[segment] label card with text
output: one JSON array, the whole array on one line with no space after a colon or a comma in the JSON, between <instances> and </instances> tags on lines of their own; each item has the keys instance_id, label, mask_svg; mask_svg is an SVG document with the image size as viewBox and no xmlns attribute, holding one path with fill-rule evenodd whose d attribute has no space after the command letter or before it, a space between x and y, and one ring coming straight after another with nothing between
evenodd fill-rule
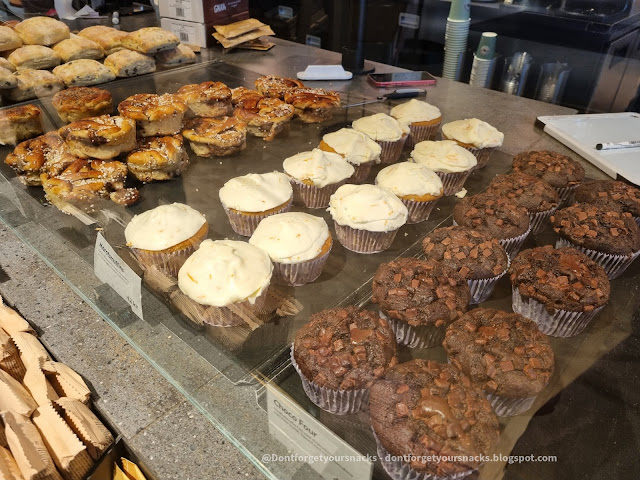
<instances>
[{"instance_id":1,"label":"label card with text","mask_svg":"<svg viewBox=\"0 0 640 480\"><path fill-rule=\"evenodd\" d=\"M362 480L371 479L373 464L369 458L360 453L304 410L276 387L266 384L267 400L267 410L269 422L269 432L278 440L298 456L297 460L305 461L324 478L330 480L336 479L345 480ZM270 458L271 462L279 461L275 458Z\"/></svg>"},{"instance_id":2,"label":"label card with text","mask_svg":"<svg viewBox=\"0 0 640 480\"><path fill-rule=\"evenodd\" d=\"M141 296L141 277L136 274L119 256L103 236L100 232L98 232L94 252L94 273L100 280L109 285L130 305L133 312L141 319L143 319Z\"/></svg>"}]
</instances>

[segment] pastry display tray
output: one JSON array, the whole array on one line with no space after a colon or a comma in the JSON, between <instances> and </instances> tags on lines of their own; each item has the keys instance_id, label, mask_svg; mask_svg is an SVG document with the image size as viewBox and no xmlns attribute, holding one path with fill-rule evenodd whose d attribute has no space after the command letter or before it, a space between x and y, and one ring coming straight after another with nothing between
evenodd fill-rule
<instances>
[{"instance_id":1,"label":"pastry display tray","mask_svg":"<svg viewBox=\"0 0 640 480\"><path fill-rule=\"evenodd\" d=\"M295 308L271 322L243 332L194 325L168 302L163 290L143 283L142 301L143 319L139 318L109 285L104 284L93 274L94 248L99 232L134 271L143 274L125 245L124 228L132 216L161 204L183 202L205 214L211 239L247 240L233 232L218 199L218 190L230 177L281 170L284 158L317 146L323 134L340 128L365 115L388 111L395 103L377 103L349 108L345 106L365 100L358 89L340 86L343 106L335 110L333 119L318 125L306 125L294 119L288 133L268 142L249 136L246 150L232 157L204 159L190 153L190 165L181 178L167 182L140 185L141 203L126 209L108 201L93 202L90 212L63 213L47 203L40 188L25 187L4 163L0 166L0 218L58 272L60 276L173 385L214 424L269 478L292 479L334 478L298 461L265 461L263 455L291 453L287 436L273 427L273 413L267 406L275 394L294 402L303 414L320 422L317 427L338 446L342 439L363 455L375 455L375 445L366 412L348 417L334 416L316 408L304 394L299 378L290 364L289 348L296 331L317 311L339 305L356 305L371 309L370 298L371 279L379 264L401 256L420 256L422 238L436 227L451 225L451 212L458 198L449 196L438 202L427 222L401 227L390 250L371 256L352 253L335 242L325 269L316 282L300 287L282 288L281 295ZM507 455L520 448L517 443L538 409L549 408L549 400L561 397L565 388L632 333L631 320L638 303L637 288L640 266L637 261L614 284L611 302L584 333L572 339L551 339L557 360L555 377L528 414L501 420L503 433L498 452ZM116 81L103 86L112 93L115 105L131 94L145 92L174 92L182 85L212 80L230 85L251 87L260 73L219 62L209 62L132 79ZM507 461L487 462L481 469L480 478L493 479L507 471L519 478L550 478L547 463L509 465ZM465 185L470 195L484 190L494 175L510 170L511 156L496 150L487 167L473 173ZM486 305L510 311L511 303L509 281L503 277ZM399 348L400 361L423 357L445 362L442 348L418 349ZM38 103L46 112L47 129L62 126L48 99ZM526 439L533 455L549 444L545 432ZM554 242L553 232L547 230L528 240L523 248ZM334 224L325 209L312 210L294 206L293 211L304 211L325 218L335 239ZM389 478L376 461L372 478ZM565 478L584 478L580 468ZM372 182L381 167L375 166L367 182ZM11 148L0 147L2 159ZM336 88L329 81L318 86ZM403 151L402 160L408 158L409 150Z\"/></svg>"}]
</instances>

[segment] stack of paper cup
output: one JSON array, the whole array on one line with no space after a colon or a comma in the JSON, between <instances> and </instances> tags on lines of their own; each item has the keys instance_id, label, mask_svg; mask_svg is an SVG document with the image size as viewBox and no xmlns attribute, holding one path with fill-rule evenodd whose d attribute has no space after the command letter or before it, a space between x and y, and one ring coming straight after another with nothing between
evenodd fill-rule
<instances>
[{"instance_id":1,"label":"stack of paper cup","mask_svg":"<svg viewBox=\"0 0 640 480\"><path fill-rule=\"evenodd\" d=\"M470 21L470 0L453 0L451 6L449 15L447 22L445 36L445 54L442 77L454 80L458 80L467 45L468 36Z\"/></svg>"},{"instance_id":2,"label":"stack of paper cup","mask_svg":"<svg viewBox=\"0 0 640 480\"><path fill-rule=\"evenodd\" d=\"M497 34L493 32L483 32L478 48L474 56L473 66L469 83L471 85L485 88L489 87L492 80L495 55L495 50Z\"/></svg>"}]
</instances>

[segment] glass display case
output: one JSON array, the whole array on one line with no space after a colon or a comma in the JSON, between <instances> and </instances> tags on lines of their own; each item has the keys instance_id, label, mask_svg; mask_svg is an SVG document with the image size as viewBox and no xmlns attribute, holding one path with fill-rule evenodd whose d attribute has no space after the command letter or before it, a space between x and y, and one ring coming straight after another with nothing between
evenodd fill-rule
<instances>
[{"instance_id":1,"label":"glass display case","mask_svg":"<svg viewBox=\"0 0 640 480\"><path fill-rule=\"evenodd\" d=\"M436 227L451 225L455 195L439 200L427 222L402 226L390 250L366 256L347 250L335 242L323 274L314 282L300 287L275 287L278 309L268 320L227 328L197 324L188 318L175 300L176 282L146 277L125 244L124 228L133 216L158 205L176 202L185 203L206 215L211 239L247 240L233 232L218 198L218 190L228 179L240 175L281 170L284 158L319 145L322 136L366 115L387 111L400 101L360 104L376 94L360 77L352 82L320 82L318 86L339 90L342 102L330 121L319 124L293 123L288 133L268 143L252 136L245 151L230 157L198 158L190 151L190 165L179 179L140 185L141 201L128 209L107 201L97 201L86 210L70 209L65 214L47 202L40 187L25 187L5 163L0 166L0 219L36 251L89 304L270 479L349 478L389 478L375 458L376 448L367 411L348 416L336 416L319 409L307 398L290 359L291 342L297 330L316 312L329 307L352 305L375 310L371 303L371 280L378 266L397 257L421 257L421 240ZM495 453L503 456L480 467L479 478L584 478L588 473L604 479L637 466L633 445L638 426L629 425L624 438L616 428L626 412L637 407L637 395L613 396L602 403L602 413L593 399L611 388L607 378L619 378L605 372L592 383L575 379L592 378L601 358L621 350L625 365L637 368L637 351L624 346L634 332L633 319L640 299L636 293L640 284L640 264L636 263L612 283L611 301L585 332L574 338L550 338L556 357L556 370L551 382L527 414L500 419L501 439ZM504 148L495 151L488 166L473 173L465 185L468 196L484 190L493 176L510 170L512 155L519 150L555 145L533 126L537 115L568 113L567 109L440 80L426 97L443 111L446 120L485 115L508 137ZM240 62L242 66L215 60L103 85L113 94L114 105L137 92L176 92L181 85L212 80L221 81L232 87L251 87L258 76L269 73L291 74L314 57L278 53L256 63ZM102 237L123 262L142 278L142 316L135 315L127 301L94 274L95 244ZM511 311L511 291L508 279L502 278L485 306ZM446 362L443 348L417 349L399 347L400 362L419 357ZM604 456L599 447L611 449L611 434L617 442L630 443L625 459L610 452L618 465L588 460ZM30 102L42 107L48 131L63 126L48 98ZM529 238L523 248L555 242L554 232L548 226L539 234ZM334 234L332 217L323 209L311 210L295 205L293 209L324 217ZM581 410L567 408L567 398L579 397ZM308 459L304 456L342 456L334 461ZM376 166L367 181L372 183L381 166ZM592 437L580 438L579 429L587 429ZM2 158L11 151L11 146L0 147ZM619 392L634 388L630 380ZM526 455L536 455L536 460L523 460ZM589 426L607 428L599 433ZM616 420L598 421L611 415ZM542 460L543 454L557 457Z\"/></svg>"}]
</instances>

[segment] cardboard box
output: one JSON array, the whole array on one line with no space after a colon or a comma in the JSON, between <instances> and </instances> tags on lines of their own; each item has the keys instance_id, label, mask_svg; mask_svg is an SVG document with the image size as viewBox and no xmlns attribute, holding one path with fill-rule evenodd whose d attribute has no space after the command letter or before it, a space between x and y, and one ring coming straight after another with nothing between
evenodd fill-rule
<instances>
[{"instance_id":1,"label":"cardboard box","mask_svg":"<svg viewBox=\"0 0 640 480\"><path fill-rule=\"evenodd\" d=\"M177 35L181 42L200 46L204 48L219 45L212 35L215 32L214 25L222 25L232 23L249 18L248 12L244 12L215 22L205 23L201 23L186 21L170 18L161 18L161 27L172 32Z\"/></svg>"},{"instance_id":2,"label":"cardboard box","mask_svg":"<svg viewBox=\"0 0 640 480\"><path fill-rule=\"evenodd\" d=\"M181 20L207 24L208 23L222 24L231 23L228 21L224 22L231 17L236 17L242 14L246 14L245 18L249 18L249 0L159 0L159 12L161 17L170 18Z\"/></svg>"}]
</instances>

